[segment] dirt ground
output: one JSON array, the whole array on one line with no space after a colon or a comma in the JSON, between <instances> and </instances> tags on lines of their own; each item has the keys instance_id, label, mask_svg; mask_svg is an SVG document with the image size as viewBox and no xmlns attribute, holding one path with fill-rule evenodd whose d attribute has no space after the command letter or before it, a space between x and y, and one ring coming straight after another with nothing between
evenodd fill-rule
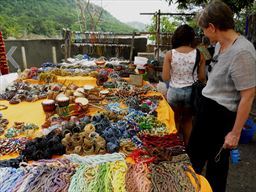
<instances>
[{"instance_id":1,"label":"dirt ground","mask_svg":"<svg viewBox=\"0 0 256 192\"><path fill-rule=\"evenodd\" d=\"M230 168L227 186L227 192L256 192L256 133L254 133L254 137L253 137L252 141L247 144L240 144L238 148L239 148L240 152L241 160L237 165L230 164ZM252 118L253 116L256 120L256 100L255 98L252 108Z\"/></svg>"},{"instance_id":2,"label":"dirt ground","mask_svg":"<svg viewBox=\"0 0 256 192\"><path fill-rule=\"evenodd\" d=\"M255 134L253 139L250 143L246 144L240 144L239 147L241 159L241 161L237 164L236 165L230 164L230 168L227 187L227 192L256 192L256 134Z\"/></svg>"},{"instance_id":3,"label":"dirt ground","mask_svg":"<svg viewBox=\"0 0 256 192\"><path fill-rule=\"evenodd\" d=\"M255 131L253 139L247 144L239 144L238 148L240 152L241 161L237 164L232 164L230 160L230 166L227 185L226 192L256 192L256 133ZM254 103L252 109L253 117L256 118L256 100L255 98Z\"/></svg>"},{"instance_id":4,"label":"dirt ground","mask_svg":"<svg viewBox=\"0 0 256 192\"><path fill-rule=\"evenodd\" d=\"M256 132L253 139L253 140L247 144L239 144L238 148L240 152L241 160L238 164L232 164L230 160L230 166L227 185L226 192L256 192ZM203 172L204 176L205 172Z\"/></svg>"}]
</instances>

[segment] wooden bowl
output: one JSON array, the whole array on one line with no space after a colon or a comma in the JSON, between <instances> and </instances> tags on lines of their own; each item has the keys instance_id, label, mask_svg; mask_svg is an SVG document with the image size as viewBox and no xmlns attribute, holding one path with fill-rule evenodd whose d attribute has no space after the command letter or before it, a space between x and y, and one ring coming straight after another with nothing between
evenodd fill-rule
<instances>
[{"instance_id":1,"label":"wooden bowl","mask_svg":"<svg viewBox=\"0 0 256 192\"><path fill-rule=\"evenodd\" d=\"M57 103L59 107L65 107L69 105L70 98L69 100L69 98L65 96L66 97L60 97L56 98Z\"/></svg>"},{"instance_id":2,"label":"wooden bowl","mask_svg":"<svg viewBox=\"0 0 256 192\"><path fill-rule=\"evenodd\" d=\"M84 95L84 89L82 88L77 88L74 93L74 96L77 97L83 97Z\"/></svg>"},{"instance_id":3,"label":"wooden bowl","mask_svg":"<svg viewBox=\"0 0 256 192\"><path fill-rule=\"evenodd\" d=\"M75 99L75 103L80 105L84 111L85 110L88 108L89 100L87 98L81 97L79 97Z\"/></svg>"},{"instance_id":4,"label":"wooden bowl","mask_svg":"<svg viewBox=\"0 0 256 192\"><path fill-rule=\"evenodd\" d=\"M94 89L95 87L92 85L84 85L83 88L85 91L90 91Z\"/></svg>"},{"instance_id":5,"label":"wooden bowl","mask_svg":"<svg viewBox=\"0 0 256 192\"><path fill-rule=\"evenodd\" d=\"M109 90L105 89L103 90L101 90L100 93L102 95L108 95L109 94Z\"/></svg>"},{"instance_id":6,"label":"wooden bowl","mask_svg":"<svg viewBox=\"0 0 256 192\"><path fill-rule=\"evenodd\" d=\"M55 111L56 107L55 101L51 99L47 99L49 100L45 100L41 103L43 108L44 112L51 112Z\"/></svg>"},{"instance_id":7,"label":"wooden bowl","mask_svg":"<svg viewBox=\"0 0 256 192\"><path fill-rule=\"evenodd\" d=\"M107 62L104 60L97 60L95 61L96 65L103 65Z\"/></svg>"}]
</instances>

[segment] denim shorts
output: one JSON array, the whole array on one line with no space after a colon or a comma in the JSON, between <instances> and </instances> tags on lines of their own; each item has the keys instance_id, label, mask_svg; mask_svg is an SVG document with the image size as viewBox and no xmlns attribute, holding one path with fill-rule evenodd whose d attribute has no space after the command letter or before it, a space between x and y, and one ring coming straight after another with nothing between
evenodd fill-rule
<instances>
[{"instance_id":1,"label":"denim shorts","mask_svg":"<svg viewBox=\"0 0 256 192\"><path fill-rule=\"evenodd\" d=\"M192 90L192 86L189 86L181 88L175 88L170 86L168 89L167 96L167 100L170 105L174 107L183 107L190 108L191 106L191 104L190 99Z\"/></svg>"}]
</instances>

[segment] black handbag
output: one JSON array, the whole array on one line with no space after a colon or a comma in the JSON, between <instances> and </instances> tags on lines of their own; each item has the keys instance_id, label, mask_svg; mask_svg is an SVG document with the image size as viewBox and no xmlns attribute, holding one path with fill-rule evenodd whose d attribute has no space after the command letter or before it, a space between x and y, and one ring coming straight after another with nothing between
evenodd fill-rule
<instances>
[{"instance_id":1,"label":"black handbag","mask_svg":"<svg viewBox=\"0 0 256 192\"><path fill-rule=\"evenodd\" d=\"M202 91L206 84L205 83L198 80L196 82L195 80L193 84L192 85L192 89L191 96L190 101L191 99L191 105L193 114L196 114L198 112L202 97ZM196 48L197 54L196 52L196 57L195 66L194 64L192 75L194 79L194 73L197 69L197 75L199 72L200 54L200 51L197 49Z\"/></svg>"}]
</instances>

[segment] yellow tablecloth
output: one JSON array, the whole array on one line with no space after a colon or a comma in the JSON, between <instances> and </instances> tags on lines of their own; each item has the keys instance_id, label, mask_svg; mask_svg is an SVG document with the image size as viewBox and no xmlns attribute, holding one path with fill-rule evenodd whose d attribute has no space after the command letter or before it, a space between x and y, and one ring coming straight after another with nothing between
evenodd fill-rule
<instances>
[{"instance_id":1,"label":"yellow tablecloth","mask_svg":"<svg viewBox=\"0 0 256 192\"><path fill-rule=\"evenodd\" d=\"M41 104L42 100L38 100L40 101L30 102L21 102L20 104L12 105L9 104L8 101L0 101L0 104L8 105L8 109L6 110L0 111L3 113L3 117L8 119L9 123L8 127L12 126L16 120L16 122L34 123L39 126L41 127L41 126L45 121L45 114L43 111ZM174 116L172 109L169 106L166 100L162 100L161 102L160 100L159 106L157 110L158 114L158 120L165 123L166 124L168 128L170 133L175 133L176 131L174 120L173 116ZM90 114L92 114L101 109L93 108L95 109L90 108ZM151 93L152 95L155 93Z\"/></svg>"},{"instance_id":2,"label":"yellow tablecloth","mask_svg":"<svg viewBox=\"0 0 256 192\"><path fill-rule=\"evenodd\" d=\"M165 123L167 126L171 134L176 132L176 129L174 119L174 113L165 99L164 99L160 101L159 106L157 110L158 114L158 120ZM61 77L63 76L58 76L57 78L57 82L60 83L67 85L72 84L76 84L74 85L81 86L88 85L97 86L96 83L96 79L92 77L86 76L76 76L72 77L68 76ZM26 81L32 83L38 83L38 81L30 79ZM160 95L160 93L152 92L147 95ZM34 106L31 105L31 110L35 111L35 113L37 113L35 110ZM39 117L39 114L35 114L35 116ZM145 81L144 84L147 84Z\"/></svg>"},{"instance_id":3,"label":"yellow tablecloth","mask_svg":"<svg viewBox=\"0 0 256 192\"><path fill-rule=\"evenodd\" d=\"M176 131L176 129L174 119L174 113L165 99L163 99L160 103L158 109L157 108L158 116L158 120L165 123L169 129L170 133L175 133ZM67 85L72 83L79 86L90 85L97 86L96 83L96 79L92 77L75 76L73 77L62 77L58 76L56 80L60 83L65 83L63 84ZM160 95L161 94L157 93L153 92L155 93L150 93L147 95L156 95L156 94ZM143 83L146 84L146 82Z\"/></svg>"}]
</instances>

